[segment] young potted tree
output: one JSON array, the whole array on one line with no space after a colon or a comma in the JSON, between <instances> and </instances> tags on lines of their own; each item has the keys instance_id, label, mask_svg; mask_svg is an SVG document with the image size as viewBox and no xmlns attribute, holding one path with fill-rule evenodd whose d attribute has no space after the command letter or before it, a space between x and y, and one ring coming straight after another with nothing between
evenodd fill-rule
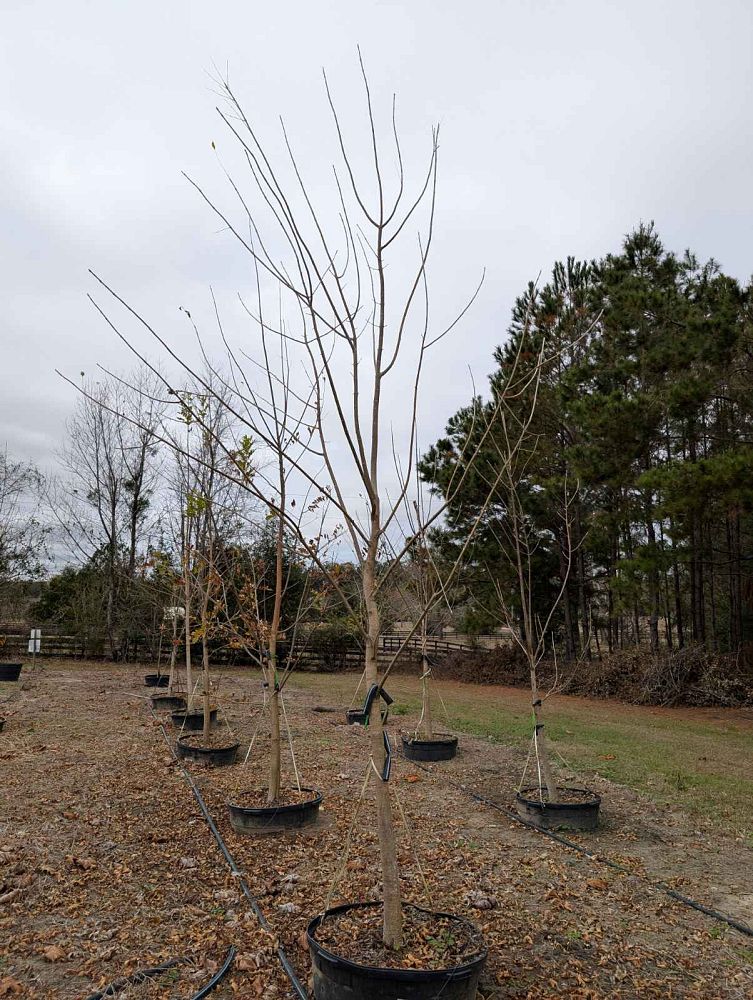
<instances>
[{"instance_id":1,"label":"young potted tree","mask_svg":"<svg viewBox=\"0 0 753 1000\"><path fill-rule=\"evenodd\" d=\"M291 493L291 480L309 447L312 391L300 397L290 385L288 344L283 340L274 353L270 348L258 264L254 261L261 348L265 361L262 390L253 390L246 379L247 396L256 413L264 415L259 457L255 453L254 439L244 434L229 456L237 476L254 497L263 502L264 518L248 557L233 575L238 585L233 601L234 615L226 615L226 627L232 642L258 663L262 673L265 697L264 709L270 734L266 787L241 789L227 804L231 824L237 833L272 833L298 829L316 822L323 797L320 791L302 786L293 754L292 736L288 727L296 784L283 785L281 723L284 710L283 690L296 664L299 633L311 610L311 566L321 562L324 547L337 536L324 530L329 501L325 493L314 494L311 483L305 484L302 504Z\"/></svg>"},{"instance_id":2,"label":"young potted tree","mask_svg":"<svg viewBox=\"0 0 753 1000\"><path fill-rule=\"evenodd\" d=\"M336 573L319 557L316 544L277 497L270 501L255 475L246 480L238 463L226 473L267 504L340 597L345 614L360 622L368 694L364 781L372 790L381 872L382 898L329 908L311 921L307 934L313 967L314 993L318 1000L374 996L390 1000L409 997L473 998L487 952L480 931L463 916L423 910L403 900L391 793L392 747L382 724L382 704L390 699L384 684L402 649L385 665L380 662L383 595L414 545L414 539L399 540L399 513L412 484L421 378L428 353L454 326L470 304L444 329L434 330L429 321L427 263L433 235L439 133L433 131L428 167L415 195L408 197L397 134L398 189L389 198L368 85L364 74L373 174L374 203L370 205L356 178L333 104L333 119L345 169L345 182L335 185L341 207L333 233L317 215L291 149L290 157L302 211L283 183L227 82L221 82L230 111L220 115L239 144L259 193L261 210L268 212L292 258L282 265L270 252L248 198L240 197L240 223L206 199L264 276L265 287L276 284L275 298L289 304L297 325L278 324L270 331L258 306L245 310L265 331L278 337L281 350L295 352L296 364L285 362L284 383L301 406L301 426L294 435L278 436L268 418L281 405L268 397L261 406L249 388L254 376L239 361L248 357L248 349L230 347L224 326L220 332L229 356L231 397L224 405L255 441L286 465L305 491L327 497L359 574L358 600L344 590ZM425 234L415 246L416 262L411 274L396 250L419 212L425 212ZM467 469L454 478L451 492L420 525L422 533L435 524L464 485ZM390 431L385 425L398 398L407 403ZM406 643L412 639L430 609L422 608ZM261 353L261 370L271 372L269 357ZM203 392L218 394L202 380ZM416 969L415 954L427 957Z\"/></svg>"},{"instance_id":3,"label":"young potted tree","mask_svg":"<svg viewBox=\"0 0 753 1000\"><path fill-rule=\"evenodd\" d=\"M556 649L556 618L566 592L572 558L571 508L578 489L554 473L538 454L540 436L535 421L543 373L558 363L560 351L572 348L572 344L560 345L550 355L544 334L532 338L527 317L522 317L517 337L509 346L502 372L492 380L493 401L456 414L448 426L448 437L439 441L422 461L422 476L446 496L449 484L462 466L469 441L481 431L485 443L473 454L471 494L455 505L446 538L448 545L466 543L470 510L474 524L478 518L475 507L484 512L484 527L473 550L471 563L494 587L483 612L496 618L518 645L527 664L531 688L533 732L529 759L533 760L538 780L535 785L521 786L515 799L518 812L527 820L541 827L560 826L578 829L594 829L601 799L591 790L558 785L554 777L545 732L542 697L538 672L549 647ZM546 472L547 495L559 512L557 531L541 530L534 515L543 491L531 478L531 468L538 459ZM547 550L557 536L559 560ZM491 548L493 563L486 555Z\"/></svg>"},{"instance_id":4,"label":"young potted tree","mask_svg":"<svg viewBox=\"0 0 753 1000\"><path fill-rule=\"evenodd\" d=\"M181 730L176 746L177 756L213 766L226 766L235 762L240 743L228 732L212 733L218 718L218 708L213 702L210 666L210 643L217 633L218 597L221 593L221 581L217 566L217 559L223 527L229 514L232 519L236 516L233 504L235 497L226 478L219 473L221 445L227 433L227 416L219 401L211 395L193 394L193 403L202 421L191 480L187 484L185 517L188 540L193 539L193 545L184 558L186 572L191 574L191 586L186 588L187 599L193 593L198 596L199 622L197 629L191 634L187 625L187 647L193 642L200 641L202 650L201 693L201 710L194 709L194 690L189 688L187 708L172 713L172 720ZM185 399L180 403L185 413Z\"/></svg>"},{"instance_id":5,"label":"young potted tree","mask_svg":"<svg viewBox=\"0 0 753 1000\"><path fill-rule=\"evenodd\" d=\"M409 549L407 544L391 554L390 535L411 481L420 375L427 352L442 334L431 335L424 295L427 258L432 237L438 135L434 132L429 167L418 196L402 213L403 183L391 205L386 202L374 120L368 100L378 198L374 210L366 209L343 144L337 114L334 119L352 191L352 205L343 205L341 216L347 256L333 249L314 210L294 160L294 168L314 229L309 237L255 133L227 83L223 84L232 114L222 116L249 159L265 205L269 205L291 251L293 264L280 266L267 252L263 238L245 239L240 230L257 234L260 229L244 197L242 228L219 212L260 269L277 281L281 296L292 301L300 319L297 330L279 327L281 340L296 351L306 374L308 429L304 452L291 460L292 442L276 440L262 419L250 417L255 435L291 463L297 475L312 488L327 494L360 569L360 608L341 593L346 613L359 615L362 627L368 712L366 778L373 790L382 879L382 899L334 907L312 919L307 932L313 967L314 994L317 998L364 997L473 997L486 952L479 930L463 917L421 910L403 902L390 785L392 752L382 721L382 702L388 698L379 659L382 589ZM414 355L413 375L407 391L410 415L405 451L408 467L394 499L386 500L382 479L386 455L395 454L384 442L384 405L400 354L409 347ZM428 201L428 237L419 244L417 264L401 305L393 312L388 302L388 256L407 223L424 201ZM419 970L408 956L418 949L431 953L430 939L453 943ZM415 304L417 337L408 338L407 327L413 327ZM298 539L316 562L309 538ZM373 292L368 307L361 301L362 289ZM350 211L362 214L358 224L351 220ZM330 577L334 589L339 590L339 580ZM299 398L305 397L306 389L296 389Z\"/></svg>"},{"instance_id":6,"label":"young potted tree","mask_svg":"<svg viewBox=\"0 0 753 1000\"><path fill-rule=\"evenodd\" d=\"M185 710L186 702L183 691L179 686L177 656L180 645L180 639L178 633L180 623L186 611L177 604L177 589L173 589L172 603L163 609L163 622L168 623L171 632L170 647L170 658L169 671L167 677L167 691L163 694L154 694L151 699L154 709L173 710Z\"/></svg>"},{"instance_id":7,"label":"young potted tree","mask_svg":"<svg viewBox=\"0 0 753 1000\"><path fill-rule=\"evenodd\" d=\"M531 748L539 779L534 785L522 786L516 794L516 807L519 815L540 828L563 828L586 831L596 829L601 799L593 790L567 785L558 785L553 774L545 731L543 704L553 689L542 697L538 677L538 668L545 654L553 618L565 592L572 559L570 507L572 499L566 484L562 504L563 531L567 542L567 569L562 583L543 620L534 608L532 580L534 555L538 542L521 503L520 484L513 466L509 471L506 494L509 534L514 543L510 549L521 619L515 624L508 595L499 587L499 604L506 622L522 651L528 664L532 698L533 730Z\"/></svg>"},{"instance_id":8,"label":"young potted tree","mask_svg":"<svg viewBox=\"0 0 753 1000\"><path fill-rule=\"evenodd\" d=\"M448 602L448 588L442 580L442 573L430 549L423 526L427 520L420 491L419 496L414 502L415 519L410 520L415 540L409 569L411 589L415 594L416 600L414 606L420 618L418 646L420 652L421 712L418 724L412 732L401 734L403 754L407 759L421 761L445 761L453 759L457 753L458 739L455 735L438 732L435 727L432 699L432 662L429 650L429 626L430 614L439 606Z\"/></svg>"},{"instance_id":9,"label":"young potted tree","mask_svg":"<svg viewBox=\"0 0 753 1000\"><path fill-rule=\"evenodd\" d=\"M283 785L282 752L282 721L288 719L284 709L284 688L296 664L299 628L307 614L310 576L285 534L285 523L282 517L275 517L266 525L245 573L239 577L240 588L235 601L235 618L227 623L234 642L260 666L265 697L262 711L267 721L270 741L266 764L267 781L263 788L249 788L246 784L228 800L227 807L231 823L236 832L250 834L283 832L298 829L316 822L323 797L320 791L302 785L295 759L289 725L288 734L295 781ZM287 500L283 489L278 508L284 512Z\"/></svg>"}]
</instances>

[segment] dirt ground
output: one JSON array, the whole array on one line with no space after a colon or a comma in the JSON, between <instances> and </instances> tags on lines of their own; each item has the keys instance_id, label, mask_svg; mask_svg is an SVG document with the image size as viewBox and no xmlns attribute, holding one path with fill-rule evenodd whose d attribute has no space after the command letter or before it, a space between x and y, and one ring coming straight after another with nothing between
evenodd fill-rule
<instances>
[{"instance_id":1,"label":"dirt ground","mask_svg":"<svg viewBox=\"0 0 753 1000\"><path fill-rule=\"evenodd\" d=\"M0 691L0 711L9 717L0 739L0 997L84 998L116 978L175 957L182 963L156 980L117 991L121 998L190 998L213 976L232 944L239 950L233 970L212 996L280 998L293 996L275 952L279 940L304 983L310 973L304 933L308 920L327 904L374 898L379 893L378 858L370 794L360 797L369 766L366 733L359 727L346 727L339 714L314 712L322 693L290 684L285 697L301 782L326 793L320 825L299 835L252 838L235 835L227 821L225 802L265 783L266 735L260 730L248 763L214 771L190 765L212 814L275 932L261 931L212 837L147 705L144 669L46 664ZM525 828L462 794L461 784L505 805L511 804L525 758L524 749L462 735L458 759L421 770L397 757L392 779L399 834L404 896L415 903L470 916L483 928L490 953L479 994L480 998L753 998L753 940L649 887L646 878L665 880L681 892L747 922L753 922L753 851L745 843L677 810L661 808L629 789L597 779L604 819L598 832L575 839L635 872L637 877L619 874ZM223 675L217 693L228 724L246 746L256 730L262 690L255 676ZM416 721L406 715L390 722L393 735ZM287 753L286 772L293 781L292 761Z\"/></svg>"}]
</instances>

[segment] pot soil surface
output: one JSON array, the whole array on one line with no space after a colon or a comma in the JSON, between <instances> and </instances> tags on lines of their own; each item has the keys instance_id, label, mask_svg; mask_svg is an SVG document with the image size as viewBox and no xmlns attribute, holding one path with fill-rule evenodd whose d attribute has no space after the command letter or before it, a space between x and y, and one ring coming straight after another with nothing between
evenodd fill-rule
<instances>
[{"instance_id":1,"label":"pot soil surface","mask_svg":"<svg viewBox=\"0 0 753 1000\"><path fill-rule=\"evenodd\" d=\"M237 798L233 800L233 804L247 809L260 808L269 808L293 805L313 801L316 795L309 791L286 788L282 788L277 798L272 802L268 802L266 789L254 789L241 792Z\"/></svg>"},{"instance_id":2,"label":"pot soil surface","mask_svg":"<svg viewBox=\"0 0 753 1000\"><path fill-rule=\"evenodd\" d=\"M184 746L195 748L211 750L220 750L229 749L239 743L235 738L226 734L210 733L208 738L205 738L202 733L182 735L181 741Z\"/></svg>"},{"instance_id":3,"label":"pot soil surface","mask_svg":"<svg viewBox=\"0 0 753 1000\"><path fill-rule=\"evenodd\" d=\"M557 804L576 804L589 803L594 800L594 793L584 789L579 789L563 787L558 787L557 792L557 798L553 801ZM536 789L529 789L523 788L520 793L528 800L539 802L549 803L550 801L546 788Z\"/></svg>"},{"instance_id":4,"label":"pot soil surface","mask_svg":"<svg viewBox=\"0 0 753 1000\"><path fill-rule=\"evenodd\" d=\"M484 948L483 936L470 922L405 904L403 908L404 928L404 945L398 950L386 948L382 941L383 912L381 908L358 908L327 917L316 930L316 941L335 955L363 966L398 969L445 970L466 963L481 953Z\"/></svg>"}]
</instances>

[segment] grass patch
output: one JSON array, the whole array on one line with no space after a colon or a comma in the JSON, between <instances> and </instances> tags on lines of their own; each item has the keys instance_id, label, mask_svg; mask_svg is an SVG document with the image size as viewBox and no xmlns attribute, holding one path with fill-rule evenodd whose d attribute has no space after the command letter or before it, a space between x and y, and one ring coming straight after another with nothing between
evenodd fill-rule
<instances>
[{"instance_id":1,"label":"grass patch","mask_svg":"<svg viewBox=\"0 0 753 1000\"><path fill-rule=\"evenodd\" d=\"M572 769L585 775L595 774L639 791L660 804L680 806L685 811L731 829L748 838L753 837L753 782L749 763L753 756L753 723L734 710L666 710L580 698L556 696L545 703L548 735L555 750ZM529 695L523 690L440 681L435 683L437 695L442 697L451 729L504 744L526 748L532 731ZM358 679L353 675L298 674L290 682L299 688L318 692L330 702L350 703ZM419 679L398 674L385 685L395 699L394 716L420 713ZM441 727L445 714L438 696L434 712L436 724Z\"/></svg>"}]
</instances>

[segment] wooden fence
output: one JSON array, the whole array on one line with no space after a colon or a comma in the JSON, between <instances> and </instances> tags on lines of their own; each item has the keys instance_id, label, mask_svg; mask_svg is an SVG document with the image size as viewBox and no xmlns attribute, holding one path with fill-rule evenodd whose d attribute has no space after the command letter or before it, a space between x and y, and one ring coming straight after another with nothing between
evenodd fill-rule
<instances>
[{"instance_id":1,"label":"wooden fence","mask_svg":"<svg viewBox=\"0 0 753 1000\"><path fill-rule=\"evenodd\" d=\"M364 652L355 640L347 638L324 641L313 637L306 642L299 643L293 651L296 668L308 671L333 672L360 670L364 667ZM105 633L91 633L84 635L73 635L56 626L42 626L40 658L111 659ZM405 634L388 634L381 636L379 655L380 662L385 666L399 652L401 665L419 664L421 652L421 641L418 635L406 640ZM30 655L27 651L30 629L36 626L13 623L0 623L0 659L27 659ZM479 647L464 641L467 637L451 637L445 638L428 637L426 650L432 658L440 658L449 654L464 651L471 652ZM212 662L216 665L252 665L257 661L245 651L227 646L215 646L212 650ZM155 663L158 652L153 642L142 636L130 636L129 641L129 661ZM279 644L280 663L285 663L291 651L284 642ZM169 657L169 643L163 643L162 662L166 662ZM201 657L198 645L195 649L196 657Z\"/></svg>"}]
</instances>

